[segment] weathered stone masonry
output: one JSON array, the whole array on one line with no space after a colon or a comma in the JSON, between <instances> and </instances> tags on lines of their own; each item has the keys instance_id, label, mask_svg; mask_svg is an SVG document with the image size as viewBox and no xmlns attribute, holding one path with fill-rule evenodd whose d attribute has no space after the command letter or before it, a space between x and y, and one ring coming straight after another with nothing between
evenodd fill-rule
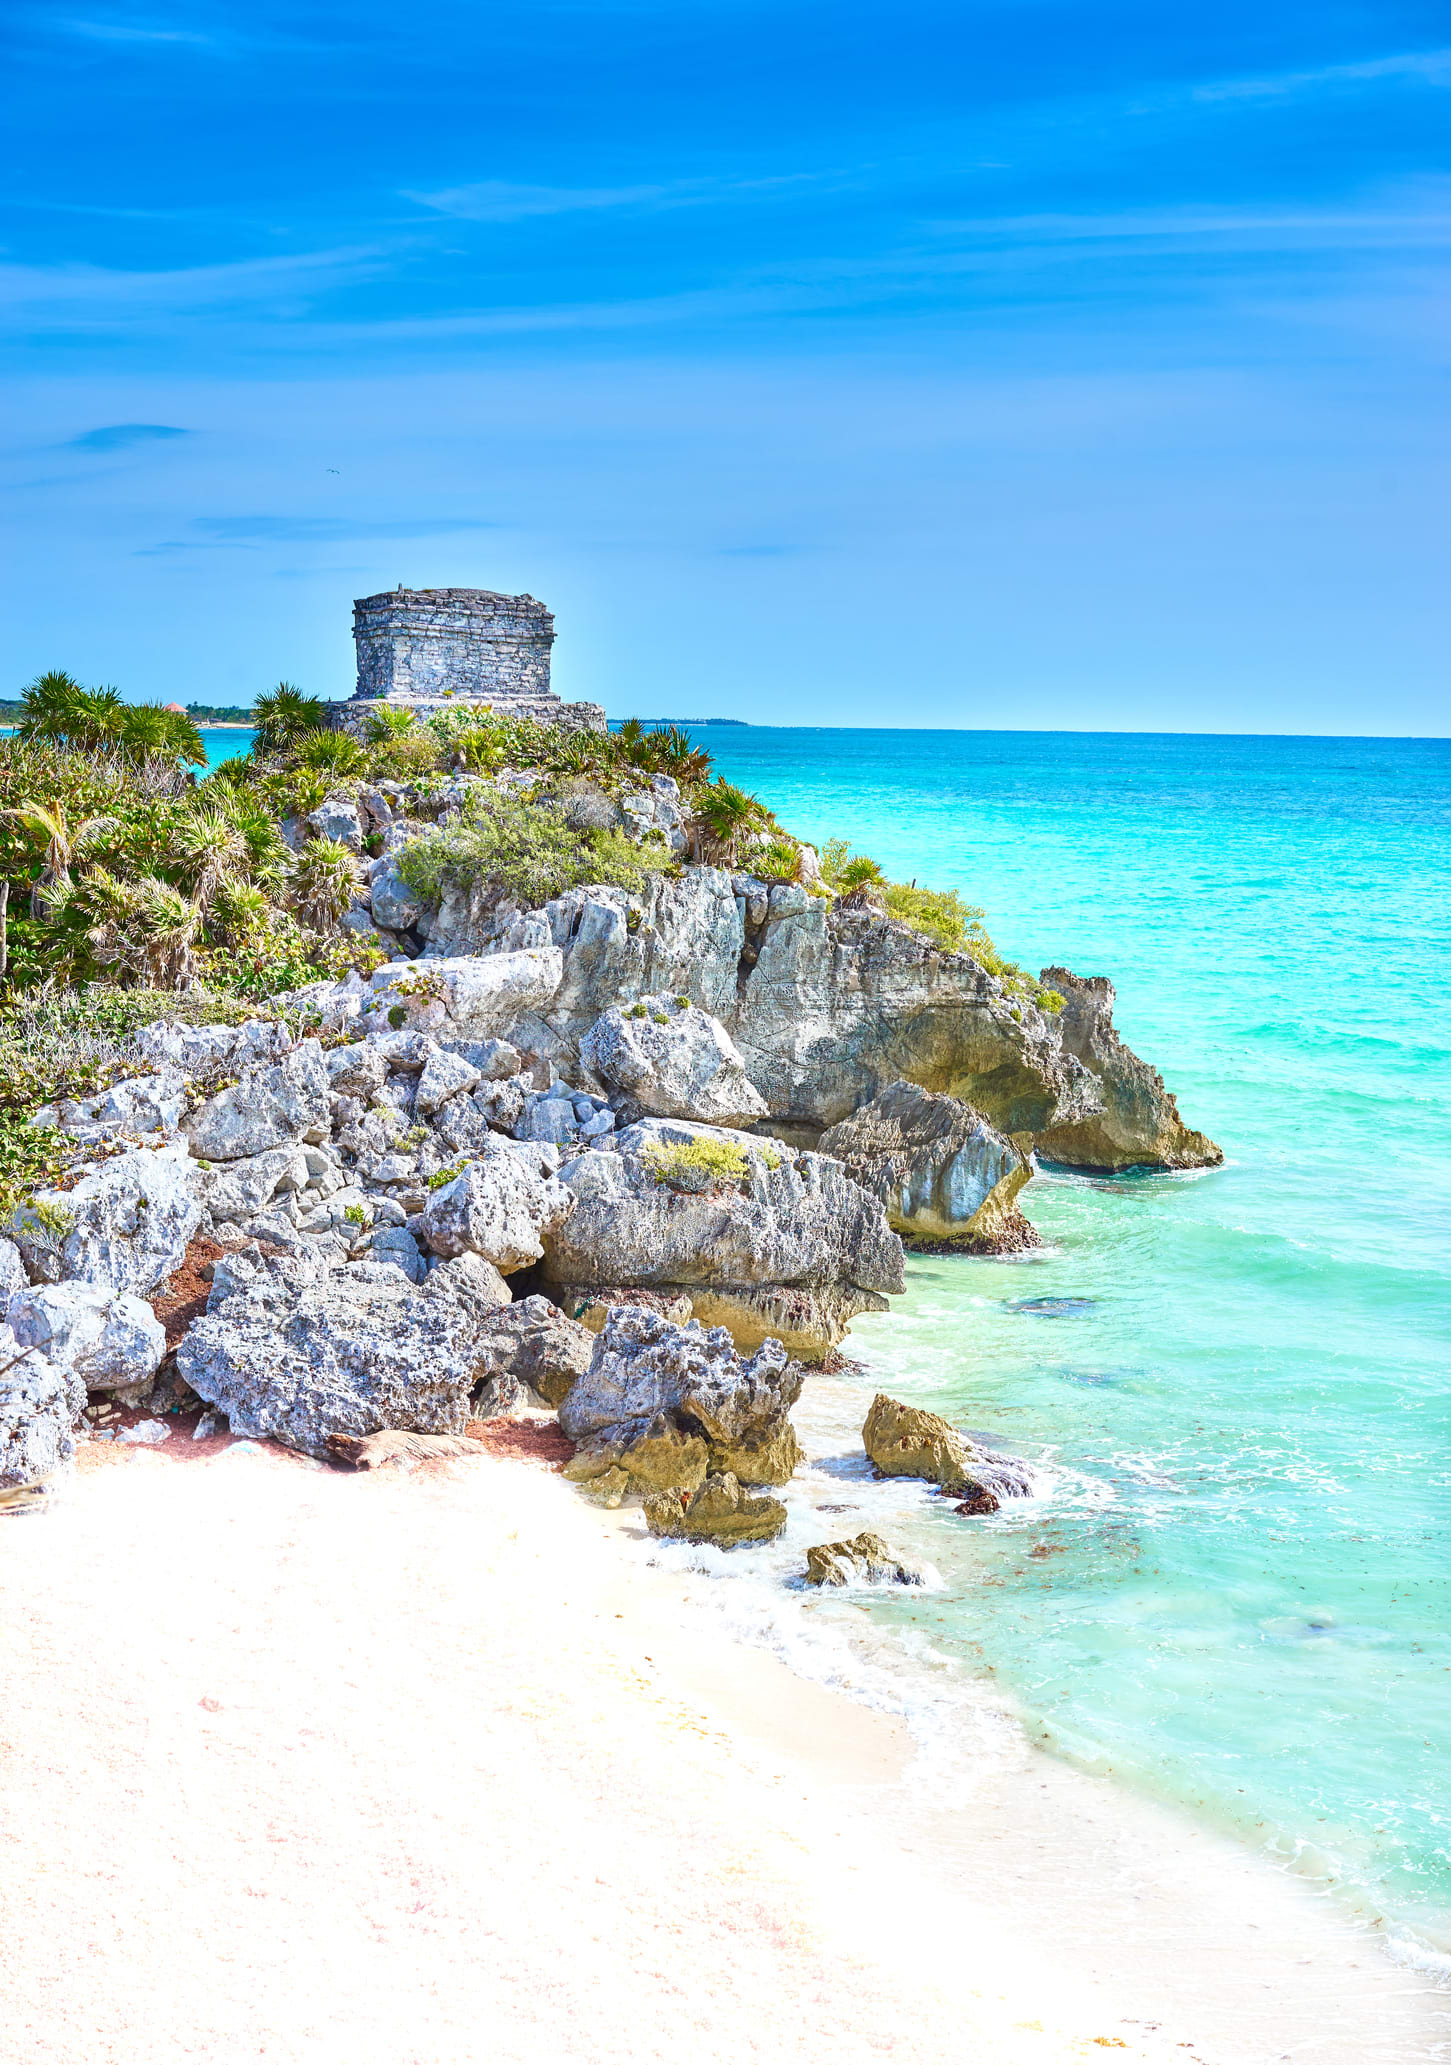
<instances>
[{"instance_id":1,"label":"weathered stone masonry","mask_svg":"<svg viewBox=\"0 0 1451 2065\"><path fill-rule=\"evenodd\" d=\"M552 612L534 598L470 589L400 590L358 599L353 607L358 683L352 701L335 707L336 720L350 731L361 731L369 713L381 705L408 707L424 718L438 711L478 702L501 714L526 716L572 729L604 730L606 713L596 704L562 702L550 686L550 655L555 636Z\"/></svg>"}]
</instances>

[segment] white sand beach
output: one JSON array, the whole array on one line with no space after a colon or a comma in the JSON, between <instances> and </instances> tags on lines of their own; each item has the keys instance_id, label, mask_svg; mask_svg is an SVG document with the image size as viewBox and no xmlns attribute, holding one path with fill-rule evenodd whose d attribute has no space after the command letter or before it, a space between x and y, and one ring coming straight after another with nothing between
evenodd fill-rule
<instances>
[{"instance_id":1,"label":"white sand beach","mask_svg":"<svg viewBox=\"0 0 1451 2065\"><path fill-rule=\"evenodd\" d=\"M723 1637L716 1619L689 1609L680 1579L621 1553L630 1513L608 1525L541 1463L495 1458L351 1477L260 1446L172 1443L158 1452L91 1447L59 1508L0 1528L0 1732L4 1763L0 2015L11 2054L45 2065L209 2059L436 2065L478 2061L970 2059L1389 2060L1427 2055L1436 1998L1316 1910L1303 1890L1205 1836L1166 1843L1167 1822L1025 1751L973 1811L939 1815L915 1785L904 1728ZM1062 1871L1066 1832L1094 1845L1077 1880Z\"/></svg>"}]
</instances>

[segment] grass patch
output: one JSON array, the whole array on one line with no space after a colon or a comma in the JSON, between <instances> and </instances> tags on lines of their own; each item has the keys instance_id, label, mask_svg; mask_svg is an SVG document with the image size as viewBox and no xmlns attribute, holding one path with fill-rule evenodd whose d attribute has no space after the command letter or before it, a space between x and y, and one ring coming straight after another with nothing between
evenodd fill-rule
<instances>
[{"instance_id":1,"label":"grass patch","mask_svg":"<svg viewBox=\"0 0 1451 2065\"><path fill-rule=\"evenodd\" d=\"M751 1158L745 1149L732 1143L696 1140L686 1144L651 1143L645 1147L641 1159L657 1185L687 1192L699 1192L718 1187L742 1187L750 1180Z\"/></svg>"}]
</instances>

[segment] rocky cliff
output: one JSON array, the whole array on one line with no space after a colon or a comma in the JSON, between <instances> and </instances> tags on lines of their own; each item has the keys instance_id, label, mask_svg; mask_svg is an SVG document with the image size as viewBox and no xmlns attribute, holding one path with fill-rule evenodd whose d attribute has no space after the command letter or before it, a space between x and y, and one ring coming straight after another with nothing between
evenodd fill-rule
<instances>
[{"instance_id":1,"label":"rocky cliff","mask_svg":"<svg viewBox=\"0 0 1451 2065\"><path fill-rule=\"evenodd\" d=\"M775 886L712 867L687 867L678 878L656 878L640 896L595 885L571 891L535 912L489 911L477 903L439 914L428 943L429 956L486 955L553 948L562 956L563 975L550 1001L536 1008L563 1061L577 1055L580 1040L609 1007L665 992L687 996L726 1025L780 1136L806 1146L900 1079L971 1104L1002 1134L1028 1133L1043 1155L1093 1168L1206 1166L1223 1158L1212 1141L1185 1126L1163 1081L1112 1030L1112 985L1050 968L1043 979L1066 997L1062 1014L1043 1011L965 953L946 952L924 936L867 908L849 908L794 885Z\"/></svg>"}]
</instances>

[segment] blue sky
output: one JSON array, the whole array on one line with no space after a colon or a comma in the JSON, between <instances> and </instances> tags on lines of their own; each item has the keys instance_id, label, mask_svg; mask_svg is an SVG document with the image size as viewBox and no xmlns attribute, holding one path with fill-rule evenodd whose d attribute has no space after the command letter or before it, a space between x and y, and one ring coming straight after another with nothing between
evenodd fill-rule
<instances>
[{"instance_id":1,"label":"blue sky","mask_svg":"<svg viewBox=\"0 0 1451 2065\"><path fill-rule=\"evenodd\" d=\"M351 690L350 600L397 582L529 590L557 611L556 683L619 714L733 714L772 723L1444 734L1447 251L1451 238L1451 35L1443 7L1223 0L1212 11L1151 4L664 0L332 6L14 3L9 13L6 227L0 265L6 336L6 689L58 664L131 695L241 703L284 676L326 695Z\"/></svg>"}]
</instances>

